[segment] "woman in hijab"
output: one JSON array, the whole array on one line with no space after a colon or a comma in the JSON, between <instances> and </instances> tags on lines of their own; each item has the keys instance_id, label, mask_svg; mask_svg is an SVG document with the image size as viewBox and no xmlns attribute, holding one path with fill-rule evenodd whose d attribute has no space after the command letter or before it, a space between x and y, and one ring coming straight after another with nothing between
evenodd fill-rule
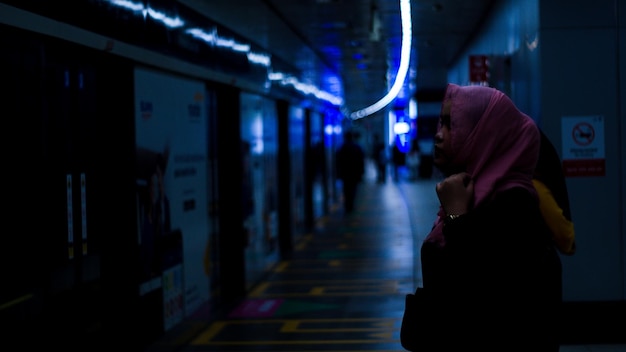
<instances>
[{"instance_id":1,"label":"woman in hijab","mask_svg":"<svg viewBox=\"0 0 626 352\"><path fill-rule=\"evenodd\" d=\"M417 290L417 323L412 334L403 326L401 341L405 349L419 351L447 351L468 350L493 351L558 351L557 321L561 300L561 263L539 209L538 196L532 181L539 154L540 132L532 119L518 110L509 98L497 89L481 86L463 86L448 84L442 105L440 122L435 136L434 163L446 177L435 187L441 205L434 224L421 247L423 286Z\"/></svg>"}]
</instances>

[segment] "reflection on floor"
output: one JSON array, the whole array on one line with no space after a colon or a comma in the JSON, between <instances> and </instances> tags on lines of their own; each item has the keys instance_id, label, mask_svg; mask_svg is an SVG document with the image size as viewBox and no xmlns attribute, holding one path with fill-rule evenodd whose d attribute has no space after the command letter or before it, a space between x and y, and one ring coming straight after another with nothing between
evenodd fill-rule
<instances>
[{"instance_id":1,"label":"reflection on floor","mask_svg":"<svg viewBox=\"0 0 626 352\"><path fill-rule=\"evenodd\" d=\"M243 302L226 316L199 329L181 345L175 346L177 351L186 352L197 351L337 351L403 351L399 341L399 328L404 306L404 297L420 283L418 250L432 223L438 203L434 192L435 180L379 184L367 179L360 191L354 213L346 217L340 208L322 220L314 231L297 244L293 258L280 263L267 278L258 284ZM562 346L561 352L626 351L626 346L599 345L595 346Z\"/></svg>"}]
</instances>

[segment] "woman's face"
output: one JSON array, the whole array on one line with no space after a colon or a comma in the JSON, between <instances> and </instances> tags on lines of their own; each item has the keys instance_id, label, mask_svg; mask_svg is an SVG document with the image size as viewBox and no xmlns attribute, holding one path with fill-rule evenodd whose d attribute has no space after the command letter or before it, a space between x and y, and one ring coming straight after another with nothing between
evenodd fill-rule
<instances>
[{"instance_id":1,"label":"woman's face","mask_svg":"<svg viewBox=\"0 0 626 352\"><path fill-rule=\"evenodd\" d=\"M450 127L450 119L451 101L447 99L443 104L439 123L439 127L434 139L434 165L441 170L444 174L448 175L453 172L451 162L453 157L452 153Z\"/></svg>"}]
</instances>

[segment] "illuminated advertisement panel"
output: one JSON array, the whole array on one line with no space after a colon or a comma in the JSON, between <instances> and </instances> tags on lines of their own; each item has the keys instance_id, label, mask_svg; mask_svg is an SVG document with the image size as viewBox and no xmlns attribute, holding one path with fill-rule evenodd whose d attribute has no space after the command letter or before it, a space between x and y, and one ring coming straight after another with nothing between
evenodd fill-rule
<instances>
[{"instance_id":1,"label":"illuminated advertisement panel","mask_svg":"<svg viewBox=\"0 0 626 352\"><path fill-rule=\"evenodd\" d=\"M208 246L207 197L207 116L205 101L205 88L202 82L180 78L155 71L140 68L135 70L135 114L136 132L138 239L140 254L140 296L162 289L164 329L168 329L193 312L209 299L209 279L204 269L204 249Z\"/></svg>"}]
</instances>

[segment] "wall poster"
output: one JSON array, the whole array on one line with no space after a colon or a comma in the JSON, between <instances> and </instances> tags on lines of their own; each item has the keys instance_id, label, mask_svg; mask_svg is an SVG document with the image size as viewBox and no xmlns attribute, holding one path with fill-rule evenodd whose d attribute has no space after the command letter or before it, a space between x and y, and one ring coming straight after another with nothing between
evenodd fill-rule
<instances>
[{"instance_id":1,"label":"wall poster","mask_svg":"<svg viewBox=\"0 0 626 352\"><path fill-rule=\"evenodd\" d=\"M244 179L243 183L245 243L246 281L247 288L251 287L261 279L278 261L278 168L277 154L278 150L278 121L275 101L258 95L247 93L241 93L241 142L243 146L243 161Z\"/></svg>"},{"instance_id":2,"label":"wall poster","mask_svg":"<svg viewBox=\"0 0 626 352\"><path fill-rule=\"evenodd\" d=\"M191 314L202 304L207 302L209 297L209 279L204 269L204 257L209 238L207 202L207 131L206 92L203 82L185 79L151 70L138 68L135 72L135 120L136 128L138 239L141 258L141 270L140 295L158 289L163 289L163 317L166 330L180 322L183 317Z\"/></svg>"},{"instance_id":3,"label":"wall poster","mask_svg":"<svg viewBox=\"0 0 626 352\"><path fill-rule=\"evenodd\" d=\"M566 177L583 176L605 176L605 154L604 121L603 116L596 115L594 116L571 116L562 118L562 150L563 170Z\"/></svg>"}]
</instances>

